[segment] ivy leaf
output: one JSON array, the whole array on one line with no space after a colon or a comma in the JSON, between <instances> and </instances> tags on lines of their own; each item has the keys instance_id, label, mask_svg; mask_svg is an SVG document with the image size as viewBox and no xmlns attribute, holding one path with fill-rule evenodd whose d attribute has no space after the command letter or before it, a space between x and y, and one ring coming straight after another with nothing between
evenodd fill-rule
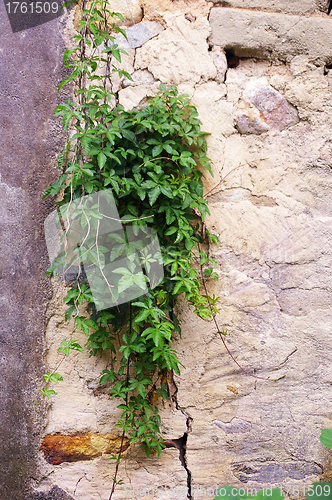
<instances>
[{"instance_id":1,"label":"ivy leaf","mask_svg":"<svg viewBox=\"0 0 332 500\"><path fill-rule=\"evenodd\" d=\"M58 382L63 380L63 378L60 374L56 373L48 372L48 373L43 375L43 376L45 379L45 380L47 384L50 380L51 381L55 383L59 383Z\"/></svg>"},{"instance_id":2,"label":"ivy leaf","mask_svg":"<svg viewBox=\"0 0 332 500\"><path fill-rule=\"evenodd\" d=\"M49 399L50 399L50 395L57 395L57 392L53 390L51 390L47 388L43 389L41 389L41 395L42 397L45 396Z\"/></svg>"},{"instance_id":3,"label":"ivy leaf","mask_svg":"<svg viewBox=\"0 0 332 500\"><path fill-rule=\"evenodd\" d=\"M162 194L166 195L169 198L173 198L173 192L171 188L172 187L162 186L161 185L161 190Z\"/></svg>"},{"instance_id":4,"label":"ivy leaf","mask_svg":"<svg viewBox=\"0 0 332 500\"><path fill-rule=\"evenodd\" d=\"M146 192L143 188L139 188L137 191L137 192L139 196L142 201L144 200L146 196Z\"/></svg>"},{"instance_id":5,"label":"ivy leaf","mask_svg":"<svg viewBox=\"0 0 332 500\"><path fill-rule=\"evenodd\" d=\"M101 151L98 155L98 164L101 170L103 168L105 164L107 159L106 155L102 152Z\"/></svg>"},{"instance_id":6,"label":"ivy leaf","mask_svg":"<svg viewBox=\"0 0 332 500\"><path fill-rule=\"evenodd\" d=\"M135 275L133 275L133 279L134 283L142 289L145 290L146 288L146 279L143 273L142 272Z\"/></svg>"},{"instance_id":7,"label":"ivy leaf","mask_svg":"<svg viewBox=\"0 0 332 500\"><path fill-rule=\"evenodd\" d=\"M76 309L75 306L72 306L68 308L65 313L65 321L67 321L75 310Z\"/></svg>"},{"instance_id":8,"label":"ivy leaf","mask_svg":"<svg viewBox=\"0 0 332 500\"><path fill-rule=\"evenodd\" d=\"M121 277L118 283L118 292L120 293L129 288L134 284L134 280L132 275L126 275Z\"/></svg>"},{"instance_id":9,"label":"ivy leaf","mask_svg":"<svg viewBox=\"0 0 332 500\"><path fill-rule=\"evenodd\" d=\"M84 350L77 342L77 340L71 340L68 342L67 340L63 340L61 344L62 347L60 347L58 348L58 352L61 352L67 356L69 355L69 352L72 348L72 350L76 350L82 352L84 352Z\"/></svg>"},{"instance_id":10,"label":"ivy leaf","mask_svg":"<svg viewBox=\"0 0 332 500\"><path fill-rule=\"evenodd\" d=\"M156 186L155 188L151 190L148 194L149 200L150 205L152 206L156 201L161 191L161 190L159 186Z\"/></svg>"},{"instance_id":11,"label":"ivy leaf","mask_svg":"<svg viewBox=\"0 0 332 500\"><path fill-rule=\"evenodd\" d=\"M178 229L179 228L173 226L171 227L165 232L165 236L168 236L174 234Z\"/></svg>"},{"instance_id":12,"label":"ivy leaf","mask_svg":"<svg viewBox=\"0 0 332 500\"><path fill-rule=\"evenodd\" d=\"M150 311L148 310L143 310L136 316L135 321L137 323L139 323L145 321L150 315Z\"/></svg>"},{"instance_id":13,"label":"ivy leaf","mask_svg":"<svg viewBox=\"0 0 332 500\"><path fill-rule=\"evenodd\" d=\"M152 150L152 156L155 157L159 156L163 149L163 145L159 145L155 146Z\"/></svg>"}]
</instances>

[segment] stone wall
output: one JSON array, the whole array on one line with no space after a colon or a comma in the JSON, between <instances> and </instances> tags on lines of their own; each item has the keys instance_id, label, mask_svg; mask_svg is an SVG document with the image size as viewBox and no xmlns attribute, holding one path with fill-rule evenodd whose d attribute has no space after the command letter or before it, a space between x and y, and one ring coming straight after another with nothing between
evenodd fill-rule
<instances>
[{"instance_id":1,"label":"stone wall","mask_svg":"<svg viewBox=\"0 0 332 500\"><path fill-rule=\"evenodd\" d=\"M230 358L212 324L198 319L180 300L177 306L182 328L182 338L175 339L175 346L185 367L174 385L176 405L161 408L162 432L170 447L157 456L146 458L137 447L129 446L119 473L125 484L117 488L114 498L153 498L153 488L159 487L157 498L172 498L162 488L180 488L173 497L181 500L187 498L186 486L190 485L191 499L213 499L213 488L227 484L247 488L290 484L302 487L331 474L328 453L319 442L320 428L331 426L331 261L332 207L330 194L332 161L331 110L332 21L327 14L328 2L324 0L285 1L227 0L208 2L204 0L131 0L123 3L119 1L110 4L124 13L129 42L120 41L129 53L123 59L123 66L133 77L133 82L123 79L113 82L119 101L127 110L135 107L157 92L160 82L177 84L180 92L188 94L197 108L205 130L210 133L208 143L214 178L206 176L205 187L211 210L206 226L220 237L220 246L211 248L218 265L219 282L207 283L210 292L220 296L221 312L218 318L220 327L228 332L226 339L229 348L240 364L257 378L244 374ZM57 386L58 395L49 406L34 488L41 495L62 498L61 489L72 498L91 500L108 498L114 470L109 454L118 450L116 421L119 415L116 404L98 384L99 375L108 362L107 357L93 359L78 352L60 366L64 381ZM52 297L46 312L45 363L52 370L59 361L57 346L70 334L72 325L64 324L63 287L54 279ZM76 22L73 14L68 18L65 34L69 46Z\"/></svg>"},{"instance_id":2,"label":"stone wall","mask_svg":"<svg viewBox=\"0 0 332 500\"><path fill-rule=\"evenodd\" d=\"M52 117L54 106L66 96L57 94L57 87L62 77L62 54L65 49L61 19L20 33L13 33L6 14L5 5L0 3L0 121L1 125L0 148L0 291L1 317L0 327L1 351L0 422L0 500L30 500L30 478L39 478L39 451L44 425L45 412L41 406L36 404L39 395L40 382L44 367L42 356L46 305L51 296L50 285L44 274L48 266L43 224L46 215L51 209L51 202L41 202L42 191L57 177L56 153L62 149L64 138L60 124ZM45 500L45 496L39 496L40 500Z\"/></svg>"}]
</instances>

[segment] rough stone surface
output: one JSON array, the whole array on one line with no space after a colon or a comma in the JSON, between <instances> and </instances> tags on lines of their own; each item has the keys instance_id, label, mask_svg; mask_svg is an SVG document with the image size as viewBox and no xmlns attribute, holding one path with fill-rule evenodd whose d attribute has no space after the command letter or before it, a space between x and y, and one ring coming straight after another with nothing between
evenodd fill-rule
<instances>
[{"instance_id":1,"label":"rough stone surface","mask_svg":"<svg viewBox=\"0 0 332 500\"><path fill-rule=\"evenodd\" d=\"M42 369L43 333L46 303L49 297L50 289L45 274L47 267L46 248L43 235L43 221L50 208L50 203L41 202L43 190L58 176L55 154L61 150L64 139L59 121L52 117L54 108L64 96L57 95L57 87L61 79L61 63L64 46L62 35L63 17L23 32L13 34L6 14L5 5L0 4L0 98L1 102L0 117L1 128L0 147L0 291L1 315L0 330L1 348L0 431L1 435L0 452L0 500L25 500L29 498L31 478L40 476L37 468L39 448L43 426L44 411L42 406L37 406Z\"/></svg>"},{"instance_id":2,"label":"rough stone surface","mask_svg":"<svg viewBox=\"0 0 332 500\"><path fill-rule=\"evenodd\" d=\"M218 4L225 7L232 7L258 10L263 11L268 11L285 13L300 14L302 15L317 12L327 12L329 0L294 0L290 1L284 0L209 0L215 4Z\"/></svg>"},{"instance_id":3,"label":"rough stone surface","mask_svg":"<svg viewBox=\"0 0 332 500\"><path fill-rule=\"evenodd\" d=\"M268 84L266 79L257 79L249 82L243 94L239 109L239 114L237 122L237 127L240 132L244 134L249 133L253 133L260 134L269 130L282 130L298 123L299 119L296 108L287 102L281 94Z\"/></svg>"},{"instance_id":4,"label":"rough stone surface","mask_svg":"<svg viewBox=\"0 0 332 500\"><path fill-rule=\"evenodd\" d=\"M136 24L126 30L127 39L121 34L117 35L115 42L120 48L125 50L132 49L136 48L141 46L149 40L157 36L165 28L156 22L152 21L153 22L144 22Z\"/></svg>"},{"instance_id":5,"label":"rough stone surface","mask_svg":"<svg viewBox=\"0 0 332 500\"><path fill-rule=\"evenodd\" d=\"M217 76L216 74L215 80L219 83L224 83L227 69L227 61L225 53L221 48L215 45L211 48L210 55L215 66L217 71Z\"/></svg>"},{"instance_id":6,"label":"rough stone surface","mask_svg":"<svg viewBox=\"0 0 332 500\"><path fill-rule=\"evenodd\" d=\"M134 86L143 85L151 85L155 82L153 75L147 70L138 70L131 74L132 81L127 78L125 78L122 83L122 87Z\"/></svg>"},{"instance_id":7,"label":"rough stone surface","mask_svg":"<svg viewBox=\"0 0 332 500\"><path fill-rule=\"evenodd\" d=\"M166 26L169 24L169 18L176 16L186 16L190 22L194 22L198 18L207 17L209 13L211 6L206 0L176 0L176 3L172 0L142 0L142 7L144 11L144 20L155 21L160 22Z\"/></svg>"},{"instance_id":8,"label":"rough stone surface","mask_svg":"<svg viewBox=\"0 0 332 500\"><path fill-rule=\"evenodd\" d=\"M124 451L128 448L128 439L124 438L121 448L121 437L110 434L103 435L88 433L89 434L65 435L58 434L52 435L46 435L43 439L42 445L40 449L42 451L47 462L53 465L58 465L64 462L75 462L93 459L104 454L118 453Z\"/></svg>"},{"instance_id":9,"label":"rough stone surface","mask_svg":"<svg viewBox=\"0 0 332 500\"><path fill-rule=\"evenodd\" d=\"M332 100L329 75L310 67L307 58L294 63L294 75L290 70L281 78L284 68L266 62L240 61L239 67L227 70L227 102L238 103L238 96L252 79L262 76L275 81L283 80L283 89L296 88L296 83L309 91L299 103L299 112L310 119L282 131L270 131L261 136L232 134L225 139L223 176L230 172L225 183L209 196L211 215L207 221L208 228L220 235L221 248L212 250L220 265L220 283L209 283L208 291L221 297L222 310L218 320L220 328L229 331L226 340L233 354L245 369L268 380L258 380L243 374L227 355L213 327L197 321L185 307L179 304L183 328L183 364L187 367L179 383L178 399L192 418L192 432L188 435L187 452L188 467L197 486L194 498L199 498L199 487L232 484L260 489L268 484L276 486L287 481L293 484L309 484L319 476L325 466L327 453L319 443L320 427L331 427L329 416L329 367L331 360L331 339L328 333L331 316L330 273L326 272L331 262L332 205L329 199L331 152L329 133ZM311 109L313 82L324 91L321 111ZM237 393L229 390L227 386L236 388ZM185 345L191 343L191 352Z\"/></svg>"},{"instance_id":10,"label":"rough stone surface","mask_svg":"<svg viewBox=\"0 0 332 500\"><path fill-rule=\"evenodd\" d=\"M122 27L127 26L131 26L136 23L140 23L143 17L142 6L142 0L111 0L110 5L110 10L114 12L122 14L123 18L123 21L115 16L110 17L109 22L117 25ZM78 22L81 18L81 6L79 3L75 10L74 19L74 26L76 30L78 27Z\"/></svg>"},{"instance_id":11,"label":"rough stone surface","mask_svg":"<svg viewBox=\"0 0 332 500\"><path fill-rule=\"evenodd\" d=\"M266 59L278 59L289 62L297 55L307 55L309 59L317 64L332 64L332 19L325 17L305 17L284 14L260 12L242 9L226 8L212 8L210 15L210 20L212 31L210 38L210 43L232 51L239 57L254 57Z\"/></svg>"},{"instance_id":12,"label":"rough stone surface","mask_svg":"<svg viewBox=\"0 0 332 500\"><path fill-rule=\"evenodd\" d=\"M207 20L203 18L198 19L192 23L186 19L184 15L180 15L172 20L172 24L155 39L149 41L141 48L137 50L135 65L135 69L147 69L153 74L154 78L163 82L179 84L188 81L196 83L202 79L203 81L214 78L217 74L216 68L208 53L208 46L206 40L210 32Z\"/></svg>"},{"instance_id":13,"label":"rough stone surface","mask_svg":"<svg viewBox=\"0 0 332 500\"><path fill-rule=\"evenodd\" d=\"M237 128L241 134L260 134L267 131L271 129L270 128L262 116L262 115L256 107L249 104L250 103L243 102L240 110L240 114L237 120Z\"/></svg>"},{"instance_id":14,"label":"rough stone surface","mask_svg":"<svg viewBox=\"0 0 332 500\"><path fill-rule=\"evenodd\" d=\"M130 110L138 106L144 99L144 101L148 98L152 97L156 94L159 89L159 84L157 83L153 85L147 85L129 86L125 88L119 92L119 103L123 105L126 110Z\"/></svg>"},{"instance_id":15,"label":"rough stone surface","mask_svg":"<svg viewBox=\"0 0 332 500\"><path fill-rule=\"evenodd\" d=\"M168 488L177 488L174 498L185 500L187 481L191 481L193 500L213 499L216 486L227 485L261 488L285 483L302 487L320 478L331 479L331 458L319 441L321 427L331 427L331 312L332 298L331 257L332 223L331 180L332 72L323 65L330 60L331 19L320 15L307 17L220 7L212 9L211 20L213 33L208 46L210 30L207 18L211 3L200 1L143 0L144 22L156 21L166 29L130 54L124 62L127 71L134 76L134 86L123 79L117 79L114 88L126 110L140 105L157 90L159 82L177 83L179 92L188 94L198 109L203 129L207 131L208 152L215 177L204 176L205 191L210 204L211 216L206 218L206 228L220 236L220 248L212 246L211 251L217 262L218 282L207 282L208 291L220 297L219 327L228 332L225 339L230 350L244 368L263 379L248 376L230 359L212 323L201 320L179 299L177 309L182 327L182 338L175 338L174 345L185 368L174 382L175 408L166 403L161 407L162 435L169 446L186 442L185 468L179 460L185 449L167 448L160 455L147 458L137 446L129 446L119 472L124 485L117 488L114 500L128 498L170 498ZM49 404L44 436L96 436L119 435L115 426L120 414L108 393L109 387L99 385L100 373L112 362L108 356L89 358L87 353L72 353L58 369L65 379L56 386L58 394ZM114 471L108 452L89 460L50 465L40 452L35 498L45 500L76 498L91 500L108 500ZM279 95L297 109L299 120L294 126L271 128L263 134L240 134L235 125L243 95L253 111L261 115ZM48 370L53 370L61 360L57 349L64 338L71 338L73 322L65 323L63 299L66 289L56 280L52 280L53 295L46 314L45 360ZM27 192L15 191L15 210L6 187L3 217L14 221L19 206L26 207ZM257 57L237 60L227 68L224 48L241 56ZM255 101L258 80L268 90L268 100ZM21 170L15 179L15 189L23 183ZM248 0L243 6L251 10L256 2ZM225 28L223 32L215 31L217 24ZM274 9L283 2L270 2ZM294 0L288 8L299 6Z\"/></svg>"},{"instance_id":16,"label":"rough stone surface","mask_svg":"<svg viewBox=\"0 0 332 500\"><path fill-rule=\"evenodd\" d=\"M57 371L62 374L64 380L56 385L57 394L49 408L47 425L45 429L45 438L41 448L41 464L45 479L37 482L36 486L39 492L47 492L56 484L71 496L91 500L109 497L115 464L108 458L118 447L119 431L115 426L123 411L116 408L120 401L110 400L109 387L100 386L99 381L102 371L110 365L110 357L106 355L90 358L87 353L71 353L70 358L65 357ZM154 488L156 476L165 487L186 487L187 475L178 458L179 451L172 449L165 450L158 461L153 455L148 459L137 446L130 446L125 453L122 476L128 489L131 483L137 488ZM58 365L61 357L57 350L62 340L68 336L74 325L71 319L68 325L64 321L65 305L63 301L66 291L61 282L52 279L53 296L48 308L46 318L46 359L48 367L52 369ZM180 410L172 409L168 403L160 409L163 425L163 438L168 440L181 438L187 430L186 417ZM117 499L128 498L128 492L120 487L115 497ZM104 437L113 435L111 446L107 448ZM68 441L61 436L76 436L78 440ZM148 500L149 494L143 495L139 491L138 496ZM69 460L63 460L65 454ZM85 338L80 338L83 345ZM142 469L143 463L147 470ZM45 451L48 459L44 458Z\"/></svg>"},{"instance_id":17,"label":"rough stone surface","mask_svg":"<svg viewBox=\"0 0 332 500\"><path fill-rule=\"evenodd\" d=\"M34 494L31 498L31 500L73 500L73 497L67 494L61 489L57 486L54 486L50 491L42 493L34 493Z\"/></svg>"}]
</instances>

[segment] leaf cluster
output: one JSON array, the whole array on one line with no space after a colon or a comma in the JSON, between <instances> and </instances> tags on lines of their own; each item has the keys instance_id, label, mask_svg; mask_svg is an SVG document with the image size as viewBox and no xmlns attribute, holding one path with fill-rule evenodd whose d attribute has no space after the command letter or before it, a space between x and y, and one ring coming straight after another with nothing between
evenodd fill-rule
<instances>
[{"instance_id":1,"label":"leaf cluster","mask_svg":"<svg viewBox=\"0 0 332 500\"><path fill-rule=\"evenodd\" d=\"M212 173L207 154L206 134L202 131L197 111L186 95L179 95L176 86L161 85L160 90L145 106L129 111L118 105L112 106L111 101L114 96L107 85L113 71L131 77L113 66L113 60L121 61L121 51L115 43L115 32L124 32L113 24L113 34L109 28L109 18L115 14L107 10L106 2L102 0L91 4L89 9L83 9L77 48L65 51L64 64L73 71L61 84L59 89L73 80L77 85L75 99L68 99L55 109L55 116L62 116L64 130L71 130L71 137L57 160L62 173L57 181L47 188L44 195L58 197L56 203L59 209L86 195L111 188L122 225L130 225L134 233L152 228L158 236L161 252L160 258L164 268L164 277L158 285L144 294L146 276L136 273L134 263L132 269L119 266L114 272L119 274L117 297L135 284L142 289L142 296L135 301L119 306L97 310L89 284L84 276L80 276L68 291L65 301L68 306L65 319L74 318L75 330L83 332L90 355L98 355L107 349L111 354L111 366L103 371L100 383L109 387L111 397L124 400L118 407L123 412L118 424L133 444L138 441L148 456L154 449L159 455L164 445L160 433L160 420L157 403L159 399L172 398L167 382L173 373L180 375L181 362L172 346L172 338L182 332L173 306L180 295L189 302L197 315L204 319L211 319L218 310L216 297L211 297L202 292L202 279L216 279L215 262L200 246L205 243L217 243L217 237L202 229L204 220L209 211L207 203L203 196L203 172ZM93 264L103 269L106 265L127 256L129 243L120 235L115 233L94 241L88 236L79 249L74 250L71 264L76 260L77 266ZM83 351L78 340L64 340L58 350L67 356L70 350ZM48 271L54 275L66 264L64 253ZM153 254L141 252L146 271L156 259ZM88 223L78 208L70 215L84 227ZM98 225L100 214L92 209L90 216L91 225ZM103 77L97 74L97 62L103 62L107 71ZM45 380L55 382L55 374L46 374ZM86 316L80 312L83 304L88 304ZM48 397L54 392L47 387L43 394Z\"/></svg>"}]
</instances>

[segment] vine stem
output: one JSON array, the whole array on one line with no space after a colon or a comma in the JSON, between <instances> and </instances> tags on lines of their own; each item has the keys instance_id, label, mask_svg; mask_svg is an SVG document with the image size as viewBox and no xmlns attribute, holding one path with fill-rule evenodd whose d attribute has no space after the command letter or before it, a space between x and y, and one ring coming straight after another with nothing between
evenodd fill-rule
<instances>
[{"instance_id":1,"label":"vine stem","mask_svg":"<svg viewBox=\"0 0 332 500\"><path fill-rule=\"evenodd\" d=\"M220 180L218 184L217 184L208 191L203 197L205 198L215 189L221 184L223 183L228 175L240 167L244 165L245 165L245 163L241 163L232 169Z\"/></svg>"},{"instance_id":2,"label":"vine stem","mask_svg":"<svg viewBox=\"0 0 332 500\"><path fill-rule=\"evenodd\" d=\"M117 460L116 467L113 479L112 489L108 500L112 500L112 497L115 490L115 487L117 483L117 476L118 474L121 457L125 435L126 424L127 420L127 412L126 414L126 418L125 419L123 431L122 433L120 447ZM132 304L133 303L129 302L129 329L131 335L132 329ZM129 384L129 370L130 358L129 356L127 363L127 369L126 376L127 388ZM126 405L128 408L128 399L129 395L127 391L126 393Z\"/></svg>"},{"instance_id":3,"label":"vine stem","mask_svg":"<svg viewBox=\"0 0 332 500\"><path fill-rule=\"evenodd\" d=\"M206 193L204 194L203 198L206 198L211 192L222 184L228 176L231 173L242 166L247 165L245 164L249 164L252 162L243 162L245 163L241 163L232 169L213 187ZM258 160L265 160L268 158L261 158ZM331 1L332 3L332 0Z\"/></svg>"},{"instance_id":4,"label":"vine stem","mask_svg":"<svg viewBox=\"0 0 332 500\"><path fill-rule=\"evenodd\" d=\"M124 429L122 434L120 447L119 454L117 461L115 472L113 479L112 489L109 498L109 500L112 500L112 497L115 490L115 488L117 481L116 481L120 463L121 457L121 453L122 451L125 434L125 429ZM129 361L128 359L128 365L126 366L129 366Z\"/></svg>"},{"instance_id":5,"label":"vine stem","mask_svg":"<svg viewBox=\"0 0 332 500\"><path fill-rule=\"evenodd\" d=\"M224 338L223 337L223 333L221 332L216 319L216 313L213 313L213 320L217 330L217 332L219 335L227 352L231 358L242 371L248 375L254 378L264 380L269 380L268 378L262 377L257 376L251 373L246 370L238 363L228 347ZM200 265L201 273L202 280L205 292L209 305L211 312L213 312L212 306L209 297L206 285L206 281L204 277L203 270L203 265ZM198 246L199 252L201 252L201 249L199 243Z\"/></svg>"}]
</instances>

